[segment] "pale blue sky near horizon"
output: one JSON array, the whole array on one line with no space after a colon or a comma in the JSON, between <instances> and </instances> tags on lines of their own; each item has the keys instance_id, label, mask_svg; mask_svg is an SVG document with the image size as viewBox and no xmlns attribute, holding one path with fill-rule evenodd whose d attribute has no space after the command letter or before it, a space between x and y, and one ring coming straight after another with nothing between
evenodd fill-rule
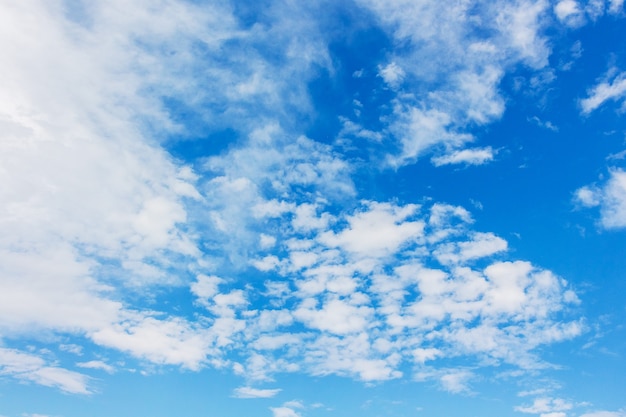
<instances>
[{"instance_id":1,"label":"pale blue sky near horizon","mask_svg":"<svg viewBox=\"0 0 626 417\"><path fill-rule=\"evenodd\" d=\"M137 1L29 0L0 2L0 408L0 417L220 416L315 417L449 416L626 417L626 276L626 11L622 0L451 0L241 1L143 0Z\"/></svg>"}]
</instances>

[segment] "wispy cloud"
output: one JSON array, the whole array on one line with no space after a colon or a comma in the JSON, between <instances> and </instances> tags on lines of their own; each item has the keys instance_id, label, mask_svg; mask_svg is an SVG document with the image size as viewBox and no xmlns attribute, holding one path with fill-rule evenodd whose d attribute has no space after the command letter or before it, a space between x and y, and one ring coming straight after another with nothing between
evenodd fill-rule
<instances>
[{"instance_id":1,"label":"wispy cloud","mask_svg":"<svg viewBox=\"0 0 626 417\"><path fill-rule=\"evenodd\" d=\"M535 399L532 405L528 406L521 406L515 407L515 410L524 413L547 415L559 415L566 416L564 412L573 408L574 404L566 400L559 398L541 397Z\"/></svg>"},{"instance_id":2,"label":"wispy cloud","mask_svg":"<svg viewBox=\"0 0 626 417\"><path fill-rule=\"evenodd\" d=\"M492 147L488 147L484 148L466 149L455 151L446 155L431 158L432 163L437 166L456 164L477 165L481 165L493 161L494 157L494 153Z\"/></svg>"},{"instance_id":3,"label":"wispy cloud","mask_svg":"<svg viewBox=\"0 0 626 417\"><path fill-rule=\"evenodd\" d=\"M622 411L593 411L595 412L586 413L581 415L580 417L622 417L626 415L626 412Z\"/></svg>"},{"instance_id":4,"label":"wispy cloud","mask_svg":"<svg viewBox=\"0 0 626 417\"><path fill-rule=\"evenodd\" d=\"M581 109L583 114L589 114L600 107L608 101L618 101L623 100L626 95L626 73L622 72L617 74L617 70L614 68L608 72L603 81L602 81L588 90L588 97L580 100Z\"/></svg>"},{"instance_id":5,"label":"wispy cloud","mask_svg":"<svg viewBox=\"0 0 626 417\"><path fill-rule=\"evenodd\" d=\"M467 127L474 124L484 125L500 118L505 108L505 102L498 90L499 83L508 68L516 63L523 63L539 70L546 65L549 49L542 33L542 17L547 11L548 1L498 2L472 9L463 1L443 4L432 2L409 3L402 1L385 2L365 0L360 3L372 10L395 42L406 46L402 55L391 57L389 63L381 68L391 69L390 74L405 74L402 89L398 94L389 129L399 143L399 153L390 157L391 164L398 165L409 163L435 147L450 150L462 150L466 144L476 140ZM477 20L471 18L473 12L481 17Z\"/></svg>"},{"instance_id":6,"label":"wispy cloud","mask_svg":"<svg viewBox=\"0 0 626 417\"><path fill-rule=\"evenodd\" d=\"M86 375L49 364L42 358L33 354L27 353L12 349L0 348L0 375L10 376L19 380L57 388L68 393L77 394L89 394L92 392L89 386L90 378Z\"/></svg>"},{"instance_id":7,"label":"wispy cloud","mask_svg":"<svg viewBox=\"0 0 626 417\"><path fill-rule=\"evenodd\" d=\"M235 389L234 393L234 397L239 398L269 398L273 397L281 391L281 389L258 389L250 387L240 387Z\"/></svg>"},{"instance_id":8,"label":"wispy cloud","mask_svg":"<svg viewBox=\"0 0 626 417\"><path fill-rule=\"evenodd\" d=\"M89 369L97 369L102 370L108 373L112 373L116 370L115 369L114 367L102 361L98 360L92 360L94 361L80 362L76 364L79 367Z\"/></svg>"}]
</instances>

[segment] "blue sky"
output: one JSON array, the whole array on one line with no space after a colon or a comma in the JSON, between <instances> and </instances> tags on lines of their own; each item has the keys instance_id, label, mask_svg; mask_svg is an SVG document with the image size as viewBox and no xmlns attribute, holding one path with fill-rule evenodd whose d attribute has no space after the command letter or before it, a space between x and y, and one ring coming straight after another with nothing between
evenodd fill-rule
<instances>
[{"instance_id":1,"label":"blue sky","mask_svg":"<svg viewBox=\"0 0 626 417\"><path fill-rule=\"evenodd\" d=\"M407 0L209 2L185 0L132 1L30 0L0 4L0 417L221 416L313 417L330 416L462 416L625 417L626 272L626 13L622 0L494 0L490 2Z\"/></svg>"}]
</instances>

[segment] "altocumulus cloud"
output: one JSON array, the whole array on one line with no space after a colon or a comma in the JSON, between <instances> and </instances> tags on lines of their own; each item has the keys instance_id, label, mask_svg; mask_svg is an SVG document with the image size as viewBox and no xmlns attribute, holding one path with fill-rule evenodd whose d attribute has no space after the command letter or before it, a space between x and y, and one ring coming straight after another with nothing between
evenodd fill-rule
<instances>
[{"instance_id":1,"label":"altocumulus cloud","mask_svg":"<svg viewBox=\"0 0 626 417\"><path fill-rule=\"evenodd\" d=\"M0 182L0 283L0 337L19 341L40 332L76 338L73 343L111 351L151 365L170 365L196 371L209 366L228 370L258 384L280 373L345 376L368 382L406 377L434 382L451 393L470 392L474 370L503 367L525 374L552 366L537 353L542 346L576 337L585 330L585 321L570 315L580 300L563 278L528 261L512 259L506 239L475 227L471 213L462 207L441 202L404 202L361 195L353 177L359 166L341 148L309 138L293 121L313 110L306 86L320 70L333 72L324 18L317 18L320 6L289 4L267 10L266 24L242 27L230 8L174 1L96 2L87 9L88 19L68 12L65 2L33 0L2 5L0 47L4 57L0 79ZM548 64L549 46L541 31L542 16L549 12L548 1L492 2L477 8L486 27L475 28L463 3L384 1L355 1L393 42L405 44L407 52L376 67L394 98L381 130L393 146L383 156L384 166L403 166L431 153L433 165L490 163L496 152L490 147L475 147L471 126L483 126L501 117L506 104L497 87L509 68L519 64L538 71ZM104 360L77 362L80 373L18 348L0 349L0 375L80 394L91 393L89 371L114 371ZM171 136L193 136L196 126L186 126L176 112L195 114L199 126L213 132L231 129L237 138L221 151L184 163L166 150ZM600 205L604 227L624 227L624 172L614 169L606 185L578 190L578 198L586 205ZM581 104L584 115L610 100L623 100L622 73L593 88ZM518 412L559 413L570 408L558 399L538 399ZM155 301L161 291L184 290L190 297L183 312ZM236 398L271 398L281 391L243 386L232 392ZM300 416L292 405L270 408L276 417ZM576 11L565 3L555 11L566 22ZM470 365L457 368L439 365L461 357ZM347 118L343 124L359 132L369 132ZM373 144L382 136L361 134ZM439 58L441 49L449 51L445 62Z\"/></svg>"}]
</instances>

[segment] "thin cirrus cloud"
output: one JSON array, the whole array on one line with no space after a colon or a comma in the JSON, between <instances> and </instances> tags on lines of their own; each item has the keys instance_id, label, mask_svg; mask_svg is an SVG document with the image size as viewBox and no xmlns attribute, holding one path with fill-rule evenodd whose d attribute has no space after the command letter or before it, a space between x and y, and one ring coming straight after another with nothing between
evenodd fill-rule
<instances>
[{"instance_id":1,"label":"thin cirrus cloud","mask_svg":"<svg viewBox=\"0 0 626 417\"><path fill-rule=\"evenodd\" d=\"M287 388L255 388L289 374L346 377L370 384L402 378L432 383L450 394L473 394L475 381L505 370L524 377L555 367L539 353L547 346L575 338L589 329L585 319L573 314L581 303L572 286L556 273L516 256L503 234L481 230L465 207L424 198L411 202L397 198L366 195L358 176L368 158L398 169L428 154L434 167L461 164L472 167L494 162L497 149L480 145L474 129L502 118L508 101L499 88L508 71L520 67L539 72L549 67L550 45L542 27L551 12L568 27L581 12L576 2L560 2L552 9L547 1L496 2L469 8L467 3L354 1L364 24L376 26L391 46L402 46L403 53L392 52L368 69L389 99L376 122L337 114L337 142L316 140L308 128L322 111L314 106L311 82L322 75L331 78L343 69L332 57L333 18L318 12L327 5L302 5L276 1L258 14L259 23L247 25L236 7L167 0L157 3L93 2L76 11L65 1L29 1L1 5L0 46L4 59L0 71L0 228L0 376L12 380L52 387L69 394L94 394L93 381L105 374L119 375L137 367L199 371L214 367L247 381L231 393L235 399L274 399ZM579 204L600 209L603 228L626 226L624 171L615 168L606 182L577 190ZM624 96L623 74L616 74L594 86L580 103L584 115ZM561 400L541 397L517 412L560 416L574 406ZM175 147L196 136L204 131L215 148L189 158ZM277 417L305 416L306 408L293 401L268 409ZM33 350L16 341L51 344L54 352ZM185 292L176 304L161 301L167 291ZM355 162L349 153L367 143ZM361 101L351 98L352 105L367 112ZM117 354L133 365L107 359ZM384 144L390 146L380 155L372 155ZM612 0L610 14L622 6Z\"/></svg>"}]
</instances>

